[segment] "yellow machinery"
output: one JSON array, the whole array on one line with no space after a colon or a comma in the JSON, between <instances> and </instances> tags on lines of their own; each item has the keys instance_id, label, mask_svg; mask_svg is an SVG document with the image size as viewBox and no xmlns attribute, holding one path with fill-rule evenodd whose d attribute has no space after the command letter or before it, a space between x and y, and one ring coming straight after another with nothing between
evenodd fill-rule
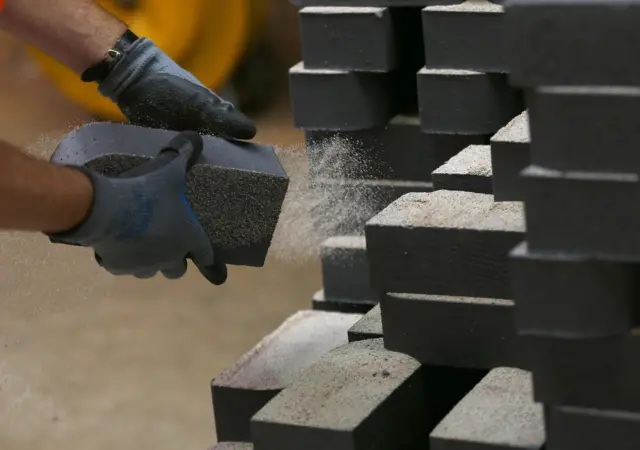
<instances>
[{"instance_id":1,"label":"yellow machinery","mask_svg":"<svg viewBox=\"0 0 640 450\"><path fill-rule=\"evenodd\" d=\"M259 37L267 16L268 0L99 0L102 6L127 22L136 34L150 38L184 68L190 71L206 85L215 90L230 80L241 61L247 54L252 43ZM32 53L54 83L70 99L82 105L97 116L112 120L120 120L124 118L115 105L100 95L94 85L80 81L79 76L37 50L31 49Z\"/></svg>"}]
</instances>

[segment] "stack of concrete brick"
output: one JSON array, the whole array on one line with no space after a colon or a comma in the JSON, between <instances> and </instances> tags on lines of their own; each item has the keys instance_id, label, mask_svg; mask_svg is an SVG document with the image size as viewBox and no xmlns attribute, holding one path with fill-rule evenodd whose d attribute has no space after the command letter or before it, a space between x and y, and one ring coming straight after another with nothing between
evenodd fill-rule
<instances>
[{"instance_id":1,"label":"stack of concrete brick","mask_svg":"<svg viewBox=\"0 0 640 450\"><path fill-rule=\"evenodd\" d=\"M640 373L638 316L640 243L640 64L637 54L640 43L640 0L615 0L563 1L514 0L508 4L508 31L514 84L527 88L531 137L530 166L523 172L527 241L513 251L513 283L516 294L516 326L526 345L537 400L545 403L548 450L640 449Z\"/></svg>"}]
</instances>

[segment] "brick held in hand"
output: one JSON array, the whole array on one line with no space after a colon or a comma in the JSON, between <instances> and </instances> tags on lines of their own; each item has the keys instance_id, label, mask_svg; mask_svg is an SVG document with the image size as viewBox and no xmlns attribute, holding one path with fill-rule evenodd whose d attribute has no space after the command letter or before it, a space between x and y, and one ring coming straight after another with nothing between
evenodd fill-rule
<instances>
[{"instance_id":1,"label":"brick held in hand","mask_svg":"<svg viewBox=\"0 0 640 450\"><path fill-rule=\"evenodd\" d=\"M351 343L329 352L252 418L252 436L256 450L297 450L301 448L309 450L352 450L376 448L425 448L429 432L444 416L482 377L482 373L425 367L409 356L385 350L380 338Z\"/></svg>"},{"instance_id":2,"label":"brick held in hand","mask_svg":"<svg viewBox=\"0 0 640 450\"><path fill-rule=\"evenodd\" d=\"M598 450L612 448L619 450L635 450L640 448L640 414L622 411L567 407L551 406L546 409L547 431L547 450Z\"/></svg>"},{"instance_id":3,"label":"brick held in hand","mask_svg":"<svg viewBox=\"0 0 640 450\"><path fill-rule=\"evenodd\" d=\"M349 342L354 342L362 340L383 338L381 311L380 306L376 305L351 327L348 332L348 336Z\"/></svg>"},{"instance_id":4,"label":"brick held in hand","mask_svg":"<svg viewBox=\"0 0 640 450\"><path fill-rule=\"evenodd\" d=\"M430 436L431 450L540 450L545 448L545 432L542 406L533 402L532 391L531 374L520 369L504 368L495 368L484 378L462 399L433 431Z\"/></svg>"},{"instance_id":5,"label":"brick held in hand","mask_svg":"<svg viewBox=\"0 0 640 450\"><path fill-rule=\"evenodd\" d=\"M223 263L238 265L263 266L288 188L289 180L272 147L246 142L225 140L211 136L202 136L204 143L203 155L187 176L185 195L214 247L216 258ZM61 141L51 159L55 163L89 167L105 175L116 176L143 163L156 156L178 133L170 131L113 123L92 123L83 126L70 133Z\"/></svg>"},{"instance_id":6,"label":"brick held in hand","mask_svg":"<svg viewBox=\"0 0 640 450\"><path fill-rule=\"evenodd\" d=\"M387 7L342 7L322 6L320 7L306 7L299 11L301 36L302 56L305 66L310 69L336 69L367 72L390 72L398 66L399 58L394 26L391 14Z\"/></svg>"},{"instance_id":7,"label":"brick held in hand","mask_svg":"<svg viewBox=\"0 0 640 450\"><path fill-rule=\"evenodd\" d=\"M525 111L515 118L491 138L491 159L494 197L495 201L522 201L524 197L524 189L520 174L530 163L530 148L531 142L529 130L529 113Z\"/></svg>"},{"instance_id":8,"label":"brick held in hand","mask_svg":"<svg viewBox=\"0 0 640 450\"><path fill-rule=\"evenodd\" d=\"M513 301L509 300L412 294L390 293L382 296L381 305L384 342L387 349L407 354L426 364L448 367L476 369L490 369L503 366L512 367L525 367L526 363L523 357L520 344L513 326Z\"/></svg>"},{"instance_id":9,"label":"brick held in hand","mask_svg":"<svg viewBox=\"0 0 640 450\"><path fill-rule=\"evenodd\" d=\"M530 249L536 251L557 251L624 259L637 260L640 250L640 207L640 176L635 174L614 174L555 171L531 165L522 173L526 191L526 210L527 238Z\"/></svg>"},{"instance_id":10,"label":"brick held in hand","mask_svg":"<svg viewBox=\"0 0 640 450\"><path fill-rule=\"evenodd\" d=\"M448 69L452 68L491 73L508 73L507 53L504 42L504 11L502 6L491 2L471 0L457 5L449 5L427 6L422 13L424 40L425 44L426 66L435 69Z\"/></svg>"},{"instance_id":11,"label":"brick held in hand","mask_svg":"<svg viewBox=\"0 0 640 450\"><path fill-rule=\"evenodd\" d=\"M528 96L528 104L531 118L531 131L533 138L531 146L531 163L549 169L564 171L574 171L640 174L640 134L640 88L636 87L542 87L532 90Z\"/></svg>"},{"instance_id":12,"label":"brick held in hand","mask_svg":"<svg viewBox=\"0 0 640 450\"><path fill-rule=\"evenodd\" d=\"M571 338L600 337L626 333L638 325L637 300L640 294L640 265L629 261L597 259L588 254L544 253L529 250L526 243L522 243L511 252L511 271L515 295L515 324L520 334L546 334Z\"/></svg>"},{"instance_id":13,"label":"brick held in hand","mask_svg":"<svg viewBox=\"0 0 640 450\"><path fill-rule=\"evenodd\" d=\"M302 311L293 315L271 334L266 337L232 366L214 379L211 386L213 399L217 437L223 441L250 442L250 418L276 395L294 381L297 377L329 351L347 342L347 331L360 317L359 315L314 311Z\"/></svg>"},{"instance_id":14,"label":"brick held in hand","mask_svg":"<svg viewBox=\"0 0 640 450\"><path fill-rule=\"evenodd\" d=\"M429 133L456 134L493 134L525 109L522 93L509 86L506 74L490 74L473 71L453 69L432 69L425 67L418 74L418 99L422 131Z\"/></svg>"},{"instance_id":15,"label":"brick held in hand","mask_svg":"<svg viewBox=\"0 0 640 450\"><path fill-rule=\"evenodd\" d=\"M371 310L378 302L374 300L354 300L342 298L327 298L323 290L316 291L312 298L312 304L313 310L346 313L364 314Z\"/></svg>"},{"instance_id":16,"label":"brick held in hand","mask_svg":"<svg viewBox=\"0 0 640 450\"><path fill-rule=\"evenodd\" d=\"M434 189L439 190L461 191L485 194L493 194L491 158L490 147L488 146L469 146L450 159L432 173Z\"/></svg>"},{"instance_id":17,"label":"brick held in hand","mask_svg":"<svg viewBox=\"0 0 640 450\"><path fill-rule=\"evenodd\" d=\"M529 367L534 376L534 392L536 401L548 404L629 411L640 413L640 385L637 381L640 377L640 360L637 356L640 351L640 329L637 328L626 334L600 338L585 338L577 339L561 338L548 334L527 335L521 337L527 356Z\"/></svg>"},{"instance_id":18,"label":"brick held in hand","mask_svg":"<svg viewBox=\"0 0 640 450\"><path fill-rule=\"evenodd\" d=\"M508 262L508 252L524 238L524 216L522 203L508 202L494 203L492 195L450 191L436 191L432 193L412 193L401 197L368 222L366 226L367 248L373 286L378 293L393 292L488 298L512 299Z\"/></svg>"},{"instance_id":19,"label":"brick held in hand","mask_svg":"<svg viewBox=\"0 0 640 450\"><path fill-rule=\"evenodd\" d=\"M364 236L334 236L324 241L320 246L322 272L324 293L326 298L335 300L344 299L355 301L370 301L374 298L370 286L368 260L367 262L366 242Z\"/></svg>"},{"instance_id":20,"label":"brick held in hand","mask_svg":"<svg viewBox=\"0 0 640 450\"><path fill-rule=\"evenodd\" d=\"M506 5L506 41L508 49L511 80L515 85L528 87L545 85L568 86L584 85L591 86L637 86L640 69L640 61L637 56L640 40L637 25L640 20L640 3L635 0L590 0L570 1L510 0Z\"/></svg>"},{"instance_id":21,"label":"brick held in hand","mask_svg":"<svg viewBox=\"0 0 640 450\"><path fill-rule=\"evenodd\" d=\"M341 177L349 179L377 179L431 182L431 172L467 146L486 144L489 136L479 135L432 134L423 133L420 128L420 118L415 115L398 115L387 124L374 128L351 131L310 130L305 132L310 164L310 172L313 177L330 178L337 171Z\"/></svg>"}]
</instances>

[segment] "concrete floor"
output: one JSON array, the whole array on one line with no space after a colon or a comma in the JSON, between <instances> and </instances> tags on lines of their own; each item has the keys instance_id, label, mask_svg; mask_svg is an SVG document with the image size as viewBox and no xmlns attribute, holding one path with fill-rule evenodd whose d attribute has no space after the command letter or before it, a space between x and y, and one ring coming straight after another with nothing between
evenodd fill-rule
<instances>
[{"instance_id":1,"label":"concrete floor","mask_svg":"<svg viewBox=\"0 0 640 450\"><path fill-rule=\"evenodd\" d=\"M185 279L171 282L161 279L145 281L110 277L95 266L90 252L50 244L41 236L1 232L0 355L0 448L9 450L36 449L59 450L206 449L214 440L209 381L295 310L306 308L313 292L320 284L318 264L290 265L271 260L264 269L231 269L228 283L220 288L209 285L192 269ZM84 112L67 102L50 86L35 67L11 46L0 46L0 137L44 156L52 151L57 138L74 125L88 118ZM258 140L279 144L299 143L302 136L291 128L286 103L258 122L262 131Z\"/></svg>"}]
</instances>

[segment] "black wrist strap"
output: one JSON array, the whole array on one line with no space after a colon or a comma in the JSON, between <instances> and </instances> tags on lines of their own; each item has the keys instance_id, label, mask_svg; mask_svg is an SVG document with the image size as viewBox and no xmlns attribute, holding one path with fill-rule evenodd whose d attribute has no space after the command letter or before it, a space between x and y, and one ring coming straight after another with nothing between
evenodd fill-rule
<instances>
[{"instance_id":1,"label":"black wrist strap","mask_svg":"<svg viewBox=\"0 0 640 450\"><path fill-rule=\"evenodd\" d=\"M134 42L138 40L138 36L128 29L118 40L115 44L105 55L101 61L87 69L81 76L82 81L87 82L101 82L109 75L111 71L127 52Z\"/></svg>"}]
</instances>

